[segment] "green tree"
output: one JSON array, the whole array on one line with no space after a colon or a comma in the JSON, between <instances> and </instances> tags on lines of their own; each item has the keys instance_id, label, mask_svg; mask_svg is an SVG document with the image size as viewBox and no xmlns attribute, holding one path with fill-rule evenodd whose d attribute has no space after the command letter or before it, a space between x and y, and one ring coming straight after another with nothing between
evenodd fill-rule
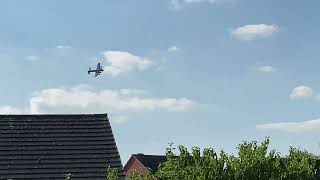
<instances>
[{"instance_id":1,"label":"green tree","mask_svg":"<svg viewBox=\"0 0 320 180\"><path fill-rule=\"evenodd\" d=\"M109 166L106 171L106 180L118 180L118 170L116 168L112 168Z\"/></svg>"},{"instance_id":2,"label":"green tree","mask_svg":"<svg viewBox=\"0 0 320 180\"><path fill-rule=\"evenodd\" d=\"M126 178L128 180L156 180L155 176L152 174L150 173L152 172L144 169L138 169L130 171Z\"/></svg>"},{"instance_id":3,"label":"green tree","mask_svg":"<svg viewBox=\"0 0 320 180\"><path fill-rule=\"evenodd\" d=\"M235 155L227 155L224 151L216 152L211 148L207 148L202 151L197 147L193 147L190 152L183 146L178 146L179 153L177 156L174 152L175 149L171 143L167 149L167 161L160 166L156 176L158 180L244 180L307 180L320 179L315 165L318 157L306 151L302 151L294 148L290 148L288 156L281 157L279 152L275 150L269 150L270 141L268 138L260 143L254 141L241 143L238 147L238 153Z\"/></svg>"},{"instance_id":4,"label":"green tree","mask_svg":"<svg viewBox=\"0 0 320 180\"><path fill-rule=\"evenodd\" d=\"M317 179L316 175L318 174L316 168L315 170L315 166L317 158L316 156L306 151L304 151L291 147L290 146L289 155L285 158L283 159L284 163L284 169L282 177L282 179L289 180L307 180L320 179L319 176Z\"/></svg>"},{"instance_id":5,"label":"green tree","mask_svg":"<svg viewBox=\"0 0 320 180\"><path fill-rule=\"evenodd\" d=\"M265 139L260 145L256 141L250 142L244 142L238 146L238 156L230 156L228 162L229 170L228 174L231 179L239 179L243 180L250 179L271 180L278 179L281 175L281 161L280 154L274 150L268 151L269 143L270 143L269 139Z\"/></svg>"},{"instance_id":6,"label":"green tree","mask_svg":"<svg viewBox=\"0 0 320 180\"><path fill-rule=\"evenodd\" d=\"M183 146L179 146L179 150L180 152L178 157L173 152L174 149L171 144L167 151L167 160L164 164L160 165L159 169L156 175L159 180L168 180L166 179L178 180L182 179L189 180L207 180L214 179L212 180L219 179L228 179L228 175L226 172L228 168L227 164L228 160L227 154L221 151L219 155L212 149L208 148L204 149L202 153L198 147L193 147L191 153Z\"/></svg>"}]
</instances>

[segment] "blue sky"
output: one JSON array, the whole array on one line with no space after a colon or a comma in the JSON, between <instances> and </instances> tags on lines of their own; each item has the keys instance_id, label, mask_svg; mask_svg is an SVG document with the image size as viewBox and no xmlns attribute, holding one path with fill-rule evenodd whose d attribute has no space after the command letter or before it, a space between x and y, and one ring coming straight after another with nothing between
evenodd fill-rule
<instances>
[{"instance_id":1,"label":"blue sky","mask_svg":"<svg viewBox=\"0 0 320 180\"><path fill-rule=\"evenodd\" d=\"M0 1L0 64L2 68L0 72L1 88L0 114L40 113L108 113L122 158L124 163L132 153L163 154L169 142L189 146L212 147L218 150L222 148L231 153L235 152L237 144L244 140L261 140L266 136L271 136L272 147L285 154L291 145L309 150L314 153L318 153L319 149L320 112L319 62L320 23L318 19L320 2L315 0L306 1L246 0L174 0L106 1L102 0L90 1L25 1ZM106 71L100 76L96 78L86 73L89 66L94 66L99 60Z\"/></svg>"}]
</instances>

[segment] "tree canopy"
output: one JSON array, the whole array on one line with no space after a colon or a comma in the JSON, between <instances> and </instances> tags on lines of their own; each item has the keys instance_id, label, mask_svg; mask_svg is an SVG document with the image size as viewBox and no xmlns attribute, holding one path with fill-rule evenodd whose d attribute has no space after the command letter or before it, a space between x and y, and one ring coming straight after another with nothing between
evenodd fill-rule
<instances>
[{"instance_id":1,"label":"tree canopy","mask_svg":"<svg viewBox=\"0 0 320 180\"><path fill-rule=\"evenodd\" d=\"M270 140L267 138L260 143L256 141L240 143L238 147L238 153L234 155L230 155L222 150L218 152L215 151L211 148L205 148L202 152L199 147L193 147L190 151L182 145L178 146L178 154L174 153L175 149L171 143L167 150L167 161L159 166L159 170L154 175L141 173L135 171L128 175L127 179L132 180L136 180L140 179L145 180L151 180L155 179L162 180L243 180L253 180L257 179L262 180L313 180L320 179L319 171L316 164L317 164L318 157L306 151L291 147L290 147L288 155L282 157L280 153L273 149L269 150Z\"/></svg>"}]
</instances>

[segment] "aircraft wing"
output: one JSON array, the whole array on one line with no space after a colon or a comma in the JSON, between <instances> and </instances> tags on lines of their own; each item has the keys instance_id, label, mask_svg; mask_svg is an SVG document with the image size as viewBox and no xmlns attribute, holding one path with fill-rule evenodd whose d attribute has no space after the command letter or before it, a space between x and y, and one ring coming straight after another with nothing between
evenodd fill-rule
<instances>
[{"instance_id":1,"label":"aircraft wing","mask_svg":"<svg viewBox=\"0 0 320 180\"><path fill-rule=\"evenodd\" d=\"M97 66L96 70L100 70L101 68L100 63L98 63Z\"/></svg>"},{"instance_id":2,"label":"aircraft wing","mask_svg":"<svg viewBox=\"0 0 320 180\"><path fill-rule=\"evenodd\" d=\"M95 77L96 77L101 74L97 71L95 71Z\"/></svg>"}]
</instances>

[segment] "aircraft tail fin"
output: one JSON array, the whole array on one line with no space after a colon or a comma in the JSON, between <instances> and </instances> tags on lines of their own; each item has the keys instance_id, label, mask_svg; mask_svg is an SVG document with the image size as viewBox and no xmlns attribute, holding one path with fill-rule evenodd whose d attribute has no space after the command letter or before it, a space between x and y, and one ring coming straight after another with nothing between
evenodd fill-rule
<instances>
[{"instance_id":1,"label":"aircraft tail fin","mask_svg":"<svg viewBox=\"0 0 320 180\"><path fill-rule=\"evenodd\" d=\"M89 67L88 74L90 74L91 68L92 67Z\"/></svg>"}]
</instances>

